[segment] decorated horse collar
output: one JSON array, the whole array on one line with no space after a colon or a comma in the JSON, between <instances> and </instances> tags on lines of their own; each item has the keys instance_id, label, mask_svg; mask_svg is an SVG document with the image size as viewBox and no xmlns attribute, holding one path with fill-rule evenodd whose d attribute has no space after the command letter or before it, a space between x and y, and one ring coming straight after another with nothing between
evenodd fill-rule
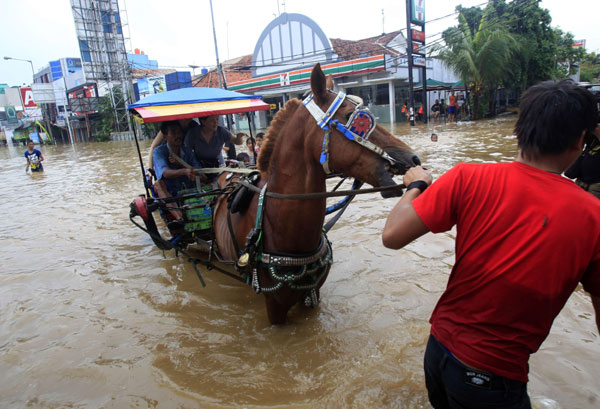
<instances>
[{"instance_id":1,"label":"decorated horse collar","mask_svg":"<svg viewBox=\"0 0 600 409\"><path fill-rule=\"evenodd\" d=\"M330 174L329 161L329 144L331 128L335 128L348 139L355 142L377 154L392 164L395 162L388 154L368 140L376 125L376 121L374 116L367 107L363 107L361 99L351 96L347 96L344 92L340 91L325 113L321 109L314 101L312 92L308 97L303 100L303 104L311 114L316 121L319 127L324 130L324 137L320 159L320 162L326 174ZM347 97L356 107L350 116L346 124L342 125L338 120L332 118Z\"/></svg>"}]
</instances>

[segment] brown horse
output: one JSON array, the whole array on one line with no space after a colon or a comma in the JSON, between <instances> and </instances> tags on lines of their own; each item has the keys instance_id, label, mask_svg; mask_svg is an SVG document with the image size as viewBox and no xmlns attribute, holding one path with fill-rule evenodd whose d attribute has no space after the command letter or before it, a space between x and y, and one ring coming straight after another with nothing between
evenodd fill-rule
<instances>
[{"instance_id":1,"label":"brown horse","mask_svg":"<svg viewBox=\"0 0 600 409\"><path fill-rule=\"evenodd\" d=\"M289 200L266 196L262 210L263 218L259 224L262 229L259 246L261 258L252 257L247 271L252 278L252 285L256 292L264 292L269 321L273 324L284 324L289 308L300 302L315 306L318 302L318 290L326 279L332 258L330 245L322 233L326 204L325 198L306 200ZM269 129L259 155L258 166L261 178L258 187L262 188L267 185L266 191L287 194L326 192L326 173L320 162L324 132L299 99L292 99L279 111ZM403 174L408 168L420 164L419 159L408 146L379 126L375 126L368 139L393 158L393 164L357 143L346 138L337 130L332 130L329 143L329 168L368 183L374 187L395 185L391 173ZM244 249L249 232L256 226L256 216L259 209L259 195L255 195L246 211L232 214L229 222L225 196L219 199L214 209L214 229L217 252L222 259L234 261L239 258L233 239L237 242L238 249ZM325 77L318 63L311 73L311 87L314 102L324 113L336 98L336 94L327 89ZM356 109L356 103L352 100L345 99L332 117L344 124ZM219 181L221 188L228 183L223 175ZM390 195L402 195L399 189ZM229 223L234 233L232 237Z\"/></svg>"}]
</instances>

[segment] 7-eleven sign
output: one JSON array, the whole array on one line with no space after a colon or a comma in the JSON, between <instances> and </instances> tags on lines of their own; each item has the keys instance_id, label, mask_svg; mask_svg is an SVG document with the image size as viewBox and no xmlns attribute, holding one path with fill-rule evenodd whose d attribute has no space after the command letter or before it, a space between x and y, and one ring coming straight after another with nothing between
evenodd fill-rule
<instances>
[{"instance_id":1,"label":"7-eleven sign","mask_svg":"<svg viewBox=\"0 0 600 409\"><path fill-rule=\"evenodd\" d=\"M280 74L280 86L286 86L290 85L290 73L288 72L286 73Z\"/></svg>"},{"instance_id":2,"label":"7-eleven sign","mask_svg":"<svg viewBox=\"0 0 600 409\"><path fill-rule=\"evenodd\" d=\"M413 24L424 25L425 23L425 0L411 0L411 21Z\"/></svg>"}]
</instances>

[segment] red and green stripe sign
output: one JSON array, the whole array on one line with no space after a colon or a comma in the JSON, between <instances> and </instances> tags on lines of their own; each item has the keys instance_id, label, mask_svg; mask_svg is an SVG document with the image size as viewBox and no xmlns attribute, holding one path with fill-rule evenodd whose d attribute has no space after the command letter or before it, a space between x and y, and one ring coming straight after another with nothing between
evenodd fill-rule
<instances>
[{"instance_id":1,"label":"red and green stripe sign","mask_svg":"<svg viewBox=\"0 0 600 409\"><path fill-rule=\"evenodd\" d=\"M228 89L234 91L238 91L242 90L247 91L272 88L297 84L309 81L312 68L298 70L239 81L228 84ZM335 77L350 75L361 74L378 71L385 70L385 58L383 54L378 56L368 57L337 63L321 65L325 75L331 75Z\"/></svg>"}]
</instances>

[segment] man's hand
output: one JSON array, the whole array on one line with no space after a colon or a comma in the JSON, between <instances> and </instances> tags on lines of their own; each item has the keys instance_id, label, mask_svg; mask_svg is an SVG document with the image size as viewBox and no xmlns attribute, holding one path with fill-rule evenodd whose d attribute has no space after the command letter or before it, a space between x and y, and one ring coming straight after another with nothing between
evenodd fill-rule
<instances>
[{"instance_id":1,"label":"man's hand","mask_svg":"<svg viewBox=\"0 0 600 409\"><path fill-rule=\"evenodd\" d=\"M194 180L195 176L195 170L192 168L185 168L184 171L185 176L187 176L190 180Z\"/></svg>"},{"instance_id":2,"label":"man's hand","mask_svg":"<svg viewBox=\"0 0 600 409\"><path fill-rule=\"evenodd\" d=\"M244 141L248 136L246 133L240 132L236 134L235 137L232 137L231 140L235 145L241 145L245 142Z\"/></svg>"},{"instance_id":3,"label":"man's hand","mask_svg":"<svg viewBox=\"0 0 600 409\"><path fill-rule=\"evenodd\" d=\"M403 180L405 186L407 186L411 183L418 180L423 180L430 186L433 180L433 179L431 174L420 166L415 167L411 168L405 173Z\"/></svg>"}]
</instances>

